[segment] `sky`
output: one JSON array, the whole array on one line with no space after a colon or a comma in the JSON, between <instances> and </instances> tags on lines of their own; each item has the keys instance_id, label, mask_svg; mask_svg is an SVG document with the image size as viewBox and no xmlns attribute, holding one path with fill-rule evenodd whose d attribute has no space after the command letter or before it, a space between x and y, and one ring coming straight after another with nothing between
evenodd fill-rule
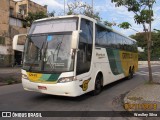
<instances>
[{"instance_id":1,"label":"sky","mask_svg":"<svg viewBox=\"0 0 160 120\"><path fill-rule=\"evenodd\" d=\"M100 13L100 18L101 16L102 20L106 20L114 23L119 24L123 22L129 22L132 26L133 29L137 30L135 31L131 29L125 30L115 26L112 28L120 32L125 35L129 36L130 35L136 34L136 32L137 31L142 32L143 30L143 29L142 25L137 25L134 20L134 13L132 12L128 12L126 8L122 6L120 7L115 7L115 4L110 1L112 0L93 0L94 2L94 11L96 11ZM41 5L48 5L48 11L51 12L54 10L56 13L56 15L63 15L64 7L64 0L31 0ZM152 29L160 29L160 0L156 0L156 2L153 6L154 14L154 20L152 24ZM86 3L91 5L92 4L92 0L76 0L78 1L86 2ZM66 12L67 10L67 3L69 3L75 1L75 0L66 0Z\"/></svg>"}]
</instances>

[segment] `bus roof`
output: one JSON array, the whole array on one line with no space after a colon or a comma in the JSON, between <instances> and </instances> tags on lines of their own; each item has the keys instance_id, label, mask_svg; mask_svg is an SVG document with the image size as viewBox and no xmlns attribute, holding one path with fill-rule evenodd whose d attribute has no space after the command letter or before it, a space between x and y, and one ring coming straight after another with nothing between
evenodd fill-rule
<instances>
[{"instance_id":1,"label":"bus roof","mask_svg":"<svg viewBox=\"0 0 160 120\"><path fill-rule=\"evenodd\" d=\"M50 20L58 19L65 18L71 18L76 17L85 18L92 21L96 21L96 20L87 16L83 15L69 15L65 16L61 16L51 17L39 19L34 21L35 22L45 21Z\"/></svg>"},{"instance_id":2,"label":"bus roof","mask_svg":"<svg viewBox=\"0 0 160 120\"><path fill-rule=\"evenodd\" d=\"M112 29L111 27L107 26L100 22L99 22L96 20L87 16L83 15L68 15L66 16L61 16L51 17L40 19L34 21L34 23L37 22L45 21L50 20L58 19L65 18L69 18L78 17L87 19L93 21L98 25L104 28L116 33L131 40L136 42L137 41L133 39L117 31Z\"/></svg>"}]
</instances>

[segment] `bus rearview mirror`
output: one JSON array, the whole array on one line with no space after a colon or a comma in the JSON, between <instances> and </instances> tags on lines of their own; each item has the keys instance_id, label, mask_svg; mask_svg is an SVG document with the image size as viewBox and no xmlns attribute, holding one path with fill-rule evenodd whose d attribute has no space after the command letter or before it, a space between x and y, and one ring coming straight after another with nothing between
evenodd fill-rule
<instances>
[{"instance_id":1,"label":"bus rearview mirror","mask_svg":"<svg viewBox=\"0 0 160 120\"><path fill-rule=\"evenodd\" d=\"M19 35L15 35L13 39L13 45L12 43L13 47L12 45L13 50L15 50L23 52L23 50L26 38L27 34L17 34Z\"/></svg>"},{"instance_id":2,"label":"bus rearview mirror","mask_svg":"<svg viewBox=\"0 0 160 120\"><path fill-rule=\"evenodd\" d=\"M79 31L73 31L72 33L72 37L71 48L73 49L77 49L78 41L79 35Z\"/></svg>"}]
</instances>

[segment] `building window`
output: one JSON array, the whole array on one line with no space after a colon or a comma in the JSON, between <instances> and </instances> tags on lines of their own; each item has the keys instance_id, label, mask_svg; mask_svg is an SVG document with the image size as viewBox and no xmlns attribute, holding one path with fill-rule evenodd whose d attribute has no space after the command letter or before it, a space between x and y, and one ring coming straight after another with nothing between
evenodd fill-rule
<instances>
[{"instance_id":1,"label":"building window","mask_svg":"<svg viewBox=\"0 0 160 120\"><path fill-rule=\"evenodd\" d=\"M0 45L4 45L5 43L5 37L0 36Z\"/></svg>"},{"instance_id":2,"label":"building window","mask_svg":"<svg viewBox=\"0 0 160 120\"><path fill-rule=\"evenodd\" d=\"M14 16L14 9L12 8L10 8L10 16Z\"/></svg>"},{"instance_id":3,"label":"building window","mask_svg":"<svg viewBox=\"0 0 160 120\"><path fill-rule=\"evenodd\" d=\"M4 55L0 54L0 62L3 62L4 60Z\"/></svg>"},{"instance_id":4,"label":"building window","mask_svg":"<svg viewBox=\"0 0 160 120\"><path fill-rule=\"evenodd\" d=\"M23 15L26 15L27 13L27 5L25 4L21 4L23 5L19 5L19 13Z\"/></svg>"}]
</instances>

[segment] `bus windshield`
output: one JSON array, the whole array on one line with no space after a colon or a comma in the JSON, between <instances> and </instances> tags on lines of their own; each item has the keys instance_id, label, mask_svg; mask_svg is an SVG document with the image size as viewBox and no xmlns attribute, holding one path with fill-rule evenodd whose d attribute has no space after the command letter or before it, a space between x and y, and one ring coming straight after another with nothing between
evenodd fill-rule
<instances>
[{"instance_id":1,"label":"bus windshield","mask_svg":"<svg viewBox=\"0 0 160 120\"><path fill-rule=\"evenodd\" d=\"M37 72L40 71L53 72L57 72L72 71L73 69L73 64L74 60L72 59L71 52L71 46L72 32L63 32L65 33L60 32L62 33L43 34L29 35L25 45L24 55L23 68L24 69L29 71L33 71Z\"/></svg>"}]
</instances>

